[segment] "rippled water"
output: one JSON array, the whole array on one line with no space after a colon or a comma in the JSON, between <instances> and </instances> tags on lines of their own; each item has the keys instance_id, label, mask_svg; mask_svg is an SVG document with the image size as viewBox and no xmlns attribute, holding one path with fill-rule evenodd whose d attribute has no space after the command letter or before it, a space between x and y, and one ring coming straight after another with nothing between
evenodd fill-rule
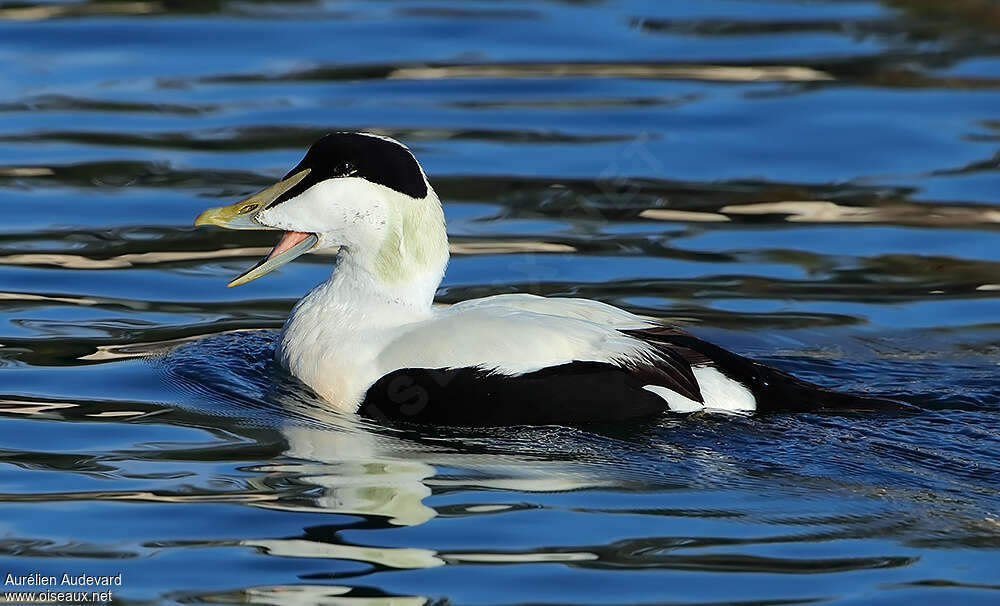
<instances>
[{"instance_id":1,"label":"rippled water","mask_svg":"<svg viewBox=\"0 0 1000 606\"><path fill-rule=\"evenodd\" d=\"M1000 319L1000 6L994 0L790 1L355 1L300 2L123 0L68 3L28 0L0 6L0 575L123 574L113 596L121 603L400 604L604 604L997 603L1000 599ZM329 272L331 256L311 255L250 286L226 290L223 285L271 246L274 235L190 227L199 211L267 185L293 165L316 136L337 129L367 129L410 143L445 202L454 255L439 302L512 291L592 297L686 325L703 337L827 385L901 398L917 406L916 412L862 415L666 416L649 423L597 428L389 428L335 415L271 363L272 339L294 301Z\"/></svg>"}]
</instances>

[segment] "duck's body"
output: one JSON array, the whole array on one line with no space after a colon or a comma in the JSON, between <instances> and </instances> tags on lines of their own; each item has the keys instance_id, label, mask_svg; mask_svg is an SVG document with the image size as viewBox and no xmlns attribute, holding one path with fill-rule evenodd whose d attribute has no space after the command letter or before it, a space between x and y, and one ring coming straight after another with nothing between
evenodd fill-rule
<instances>
[{"instance_id":1,"label":"duck's body","mask_svg":"<svg viewBox=\"0 0 1000 606\"><path fill-rule=\"evenodd\" d=\"M432 302L448 261L448 247L441 204L413 156L397 141L359 133L338 133L322 138L280 184L233 206L207 211L198 221L230 227L286 230L285 236L265 260L232 283L248 281L315 247L341 246L334 274L297 303L283 328L276 350L276 360L338 409L375 417L457 424L570 423L610 421L654 415L664 410L689 411L705 409L740 412L756 410L883 407L892 403L832 392L714 346L685 332L596 301L513 294L477 299L439 308Z\"/></svg>"}]
</instances>

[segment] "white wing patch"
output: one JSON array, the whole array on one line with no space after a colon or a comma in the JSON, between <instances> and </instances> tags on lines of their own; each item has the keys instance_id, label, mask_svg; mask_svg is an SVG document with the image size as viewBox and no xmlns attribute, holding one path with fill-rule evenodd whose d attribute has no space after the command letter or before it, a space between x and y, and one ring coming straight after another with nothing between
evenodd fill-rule
<instances>
[{"instance_id":1,"label":"white wing patch","mask_svg":"<svg viewBox=\"0 0 1000 606\"><path fill-rule=\"evenodd\" d=\"M648 385L643 388L659 396L666 401L669 409L674 412L692 412L705 409L705 405L690 399L668 388L657 385Z\"/></svg>"},{"instance_id":2,"label":"white wing patch","mask_svg":"<svg viewBox=\"0 0 1000 606\"><path fill-rule=\"evenodd\" d=\"M586 319L582 316L607 314L606 310L588 310L569 299L568 310L557 300L538 299L542 301L522 300L518 306L511 300L475 301L470 304L460 304L438 311L435 318L414 324L383 347L376 364L380 376L407 367L434 368L478 367L511 375L518 375L575 361L590 361L620 363L650 360L655 355L649 345L625 334L606 323ZM644 321L633 315L634 320L627 318L629 325ZM619 316L619 323L627 319Z\"/></svg>"},{"instance_id":3,"label":"white wing patch","mask_svg":"<svg viewBox=\"0 0 1000 606\"><path fill-rule=\"evenodd\" d=\"M691 412L701 410L710 410L736 412L751 412L756 410L756 401L751 391L741 383L727 377L714 367L706 366L693 367L692 369L704 400L704 405L662 386L648 385L643 388L662 397L667 403L671 411L680 412Z\"/></svg>"}]
</instances>

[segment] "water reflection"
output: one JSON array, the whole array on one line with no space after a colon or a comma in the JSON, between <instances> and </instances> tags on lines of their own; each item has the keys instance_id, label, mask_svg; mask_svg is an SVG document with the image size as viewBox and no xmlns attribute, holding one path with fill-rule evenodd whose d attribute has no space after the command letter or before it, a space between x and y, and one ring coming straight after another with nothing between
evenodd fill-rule
<instances>
[{"instance_id":1,"label":"water reflection","mask_svg":"<svg viewBox=\"0 0 1000 606\"><path fill-rule=\"evenodd\" d=\"M0 7L0 20L23 21L31 21L60 18L84 17L98 15L142 15L163 12L163 6L157 2L133 1L131 2L98 2L76 3L67 5L45 4Z\"/></svg>"},{"instance_id":2,"label":"water reflection","mask_svg":"<svg viewBox=\"0 0 1000 606\"><path fill-rule=\"evenodd\" d=\"M270 606L298 606L302 604L314 604L318 606L421 606L428 603L428 598L417 596L399 596L377 595L382 593L371 589L334 585L305 584L281 585L258 587L249 587L235 592L204 594L195 597L209 603L264 604Z\"/></svg>"},{"instance_id":3,"label":"water reflection","mask_svg":"<svg viewBox=\"0 0 1000 606\"><path fill-rule=\"evenodd\" d=\"M308 461L302 464L291 463L271 465L254 470L285 477L294 476L297 482L305 482L321 490L306 504L300 505L280 503L274 506L292 509L312 509L337 513L380 516L397 525L419 525L434 517L434 510L424 505L422 501L432 493L424 483L425 479L434 475L434 467L426 462L388 458L384 447L379 453L379 444L386 439L357 427L356 423L343 418L335 429L315 429L301 426L283 428L282 433L289 447L284 454L289 458Z\"/></svg>"}]
</instances>

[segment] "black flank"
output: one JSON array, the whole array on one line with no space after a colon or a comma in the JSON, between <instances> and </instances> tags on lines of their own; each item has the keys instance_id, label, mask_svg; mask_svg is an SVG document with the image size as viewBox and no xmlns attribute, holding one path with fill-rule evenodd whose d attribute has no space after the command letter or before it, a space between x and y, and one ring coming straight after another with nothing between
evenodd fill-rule
<instances>
[{"instance_id":1,"label":"black flank","mask_svg":"<svg viewBox=\"0 0 1000 606\"><path fill-rule=\"evenodd\" d=\"M396 142L357 133L332 133L324 136L312 145L300 163L285 175L285 179L307 168L311 171L302 181L269 204L269 208L295 197L320 182L330 179L352 176L359 177L417 199L426 197L428 189L418 163L410 151Z\"/></svg>"},{"instance_id":2,"label":"black flank","mask_svg":"<svg viewBox=\"0 0 1000 606\"><path fill-rule=\"evenodd\" d=\"M488 426L559 424L569 425L623 421L656 415L668 407L660 396L642 388L649 383L649 374L600 362L573 362L517 376L502 375L477 368L435 369L406 368L389 373L370 387L359 410L360 414L379 421L396 420L443 425Z\"/></svg>"}]
</instances>

